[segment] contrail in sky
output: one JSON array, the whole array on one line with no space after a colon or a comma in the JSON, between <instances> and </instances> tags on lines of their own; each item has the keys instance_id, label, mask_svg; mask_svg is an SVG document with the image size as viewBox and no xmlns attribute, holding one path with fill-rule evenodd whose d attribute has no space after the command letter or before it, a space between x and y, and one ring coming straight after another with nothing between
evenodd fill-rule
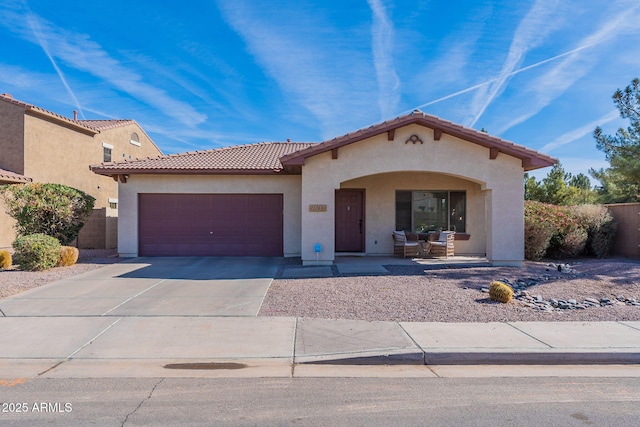
<instances>
[{"instance_id":1,"label":"contrail in sky","mask_svg":"<svg viewBox=\"0 0 640 427\"><path fill-rule=\"evenodd\" d=\"M505 76L508 77L524 72L558 59L572 54L587 48L597 43L590 43L547 59L513 71ZM418 106L413 109L420 109L466 93L487 85L499 80L499 78L495 78L475 85L440 98Z\"/></svg>"},{"instance_id":2,"label":"contrail in sky","mask_svg":"<svg viewBox=\"0 0 640 427\"><path fill-rule=\"evenodd\" d=\"M27 18L30 27L39 44L49 59L61 80L68 93L71 97L82 118L85 118L83 110L76 96L72 90L65 77L58 65L49 51L47 43L39 29L39 25L30 13Z\"/></svg>"}]
</instances>

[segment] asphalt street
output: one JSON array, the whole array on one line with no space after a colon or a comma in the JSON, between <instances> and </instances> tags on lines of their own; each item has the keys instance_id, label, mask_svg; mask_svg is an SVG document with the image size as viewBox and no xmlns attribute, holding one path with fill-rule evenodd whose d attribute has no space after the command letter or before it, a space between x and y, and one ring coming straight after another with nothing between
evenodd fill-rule
<instances>
[{"instance_id":1,"label":"asphalt street","mask_svg":"<svg viewBox=\"0 0 640 427\"><path fill-rule=\"evenodd\" d=\"M314 426L323 425L376 426L402 425L457 426L544 426L551 425L574 426L636 426L640 417L640 380L636 378L597 378L538 377L532 378L390 378L222 379L149 378L141 379L38 379L0 388L1 407L0 422L3 426L160 426L184 425L195 426L256 426L277 425ZM14 408L22 403L24 410L20 413Z\"/></svg>"}]
</instances>

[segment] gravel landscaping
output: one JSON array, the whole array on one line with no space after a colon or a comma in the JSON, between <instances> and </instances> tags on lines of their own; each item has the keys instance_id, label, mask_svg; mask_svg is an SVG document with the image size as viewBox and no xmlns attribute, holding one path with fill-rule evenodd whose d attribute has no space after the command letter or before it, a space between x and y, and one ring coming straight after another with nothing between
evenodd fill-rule
<instances>
[{"instance_id":1,"label":"gravel landscaping","mask_svg":"<svg viewBox=\"0 0 640 427\"><path fill-rule=\"evenodd\" d=\"M556 264L549 262L526 262L522 268L492 267L426 269L422 266L387 265L390 274L366 276L349 276L308 279L276 279L270 287L259 314L263 316L291 316L333 319L357 319L375 321L463 322L524 321L611 321L640 320L640 307L626 301L640 301L640 262L622 258L600 259L583 259L572 261L559 272ZM483 288L488 288L492 280L502 280L521 285L521 297L506 304L491 301ZM569 306L565 308L554 307L551 300L566 302ZM569 300L575 300L575 304L569 304Z\"/></svg>"}]
</instances>

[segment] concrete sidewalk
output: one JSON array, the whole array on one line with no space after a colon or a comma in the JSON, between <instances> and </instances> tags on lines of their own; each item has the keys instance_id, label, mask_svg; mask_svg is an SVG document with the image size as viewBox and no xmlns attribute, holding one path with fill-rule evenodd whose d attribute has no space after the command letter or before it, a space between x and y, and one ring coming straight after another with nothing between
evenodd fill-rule
<instances>
[{"instance_id":1,"label":"concrete sidewalk","mask_svg":"<svg viewBox=\"0 0 640 427\"><path fill-rule=\"evenodd\" d=\"M434 323L376 322L278 317L198 317L164 316L127 317L113 316L90 316L86 317L0 317L0 361L0 379L47 377L88 377L207 376L207 371L236 370L240 376L290 376L294 366L325 365L341 366L366 365L426 366L461 365L532 365L640 364L640 322L596 322Z\"/></svg>"}]
</instances>

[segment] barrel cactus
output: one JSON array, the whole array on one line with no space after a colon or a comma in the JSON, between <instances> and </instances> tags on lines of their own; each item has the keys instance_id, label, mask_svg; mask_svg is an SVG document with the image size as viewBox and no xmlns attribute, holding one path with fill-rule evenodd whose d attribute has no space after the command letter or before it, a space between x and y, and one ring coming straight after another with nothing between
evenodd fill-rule
<instances>
[{"instance_id":1,"label":"barrel cactus","mask_svg":"<svg viewBox=\"0 0 640 427\"><path fill-rule=\"evenodd\" d=\"M493 281L490 286L489 291L489 295L491 300L500 301L498 302L506 303L510 301L513 297L513 292L512 288L508 285L502 282L498 281Z\"/></svg>"},{"instance_id":2,"label":"barrel cactus","mask_svg":"<svg viewBox=\"0 0 640 427\"><path fill-rule=\"evenodd\" d=\"M12 257L10 253L6 250L2 249L4 250L0 250L0 270L5 269L3 270L9 269L12 265Z\"/></svg>"}]
</instances>

